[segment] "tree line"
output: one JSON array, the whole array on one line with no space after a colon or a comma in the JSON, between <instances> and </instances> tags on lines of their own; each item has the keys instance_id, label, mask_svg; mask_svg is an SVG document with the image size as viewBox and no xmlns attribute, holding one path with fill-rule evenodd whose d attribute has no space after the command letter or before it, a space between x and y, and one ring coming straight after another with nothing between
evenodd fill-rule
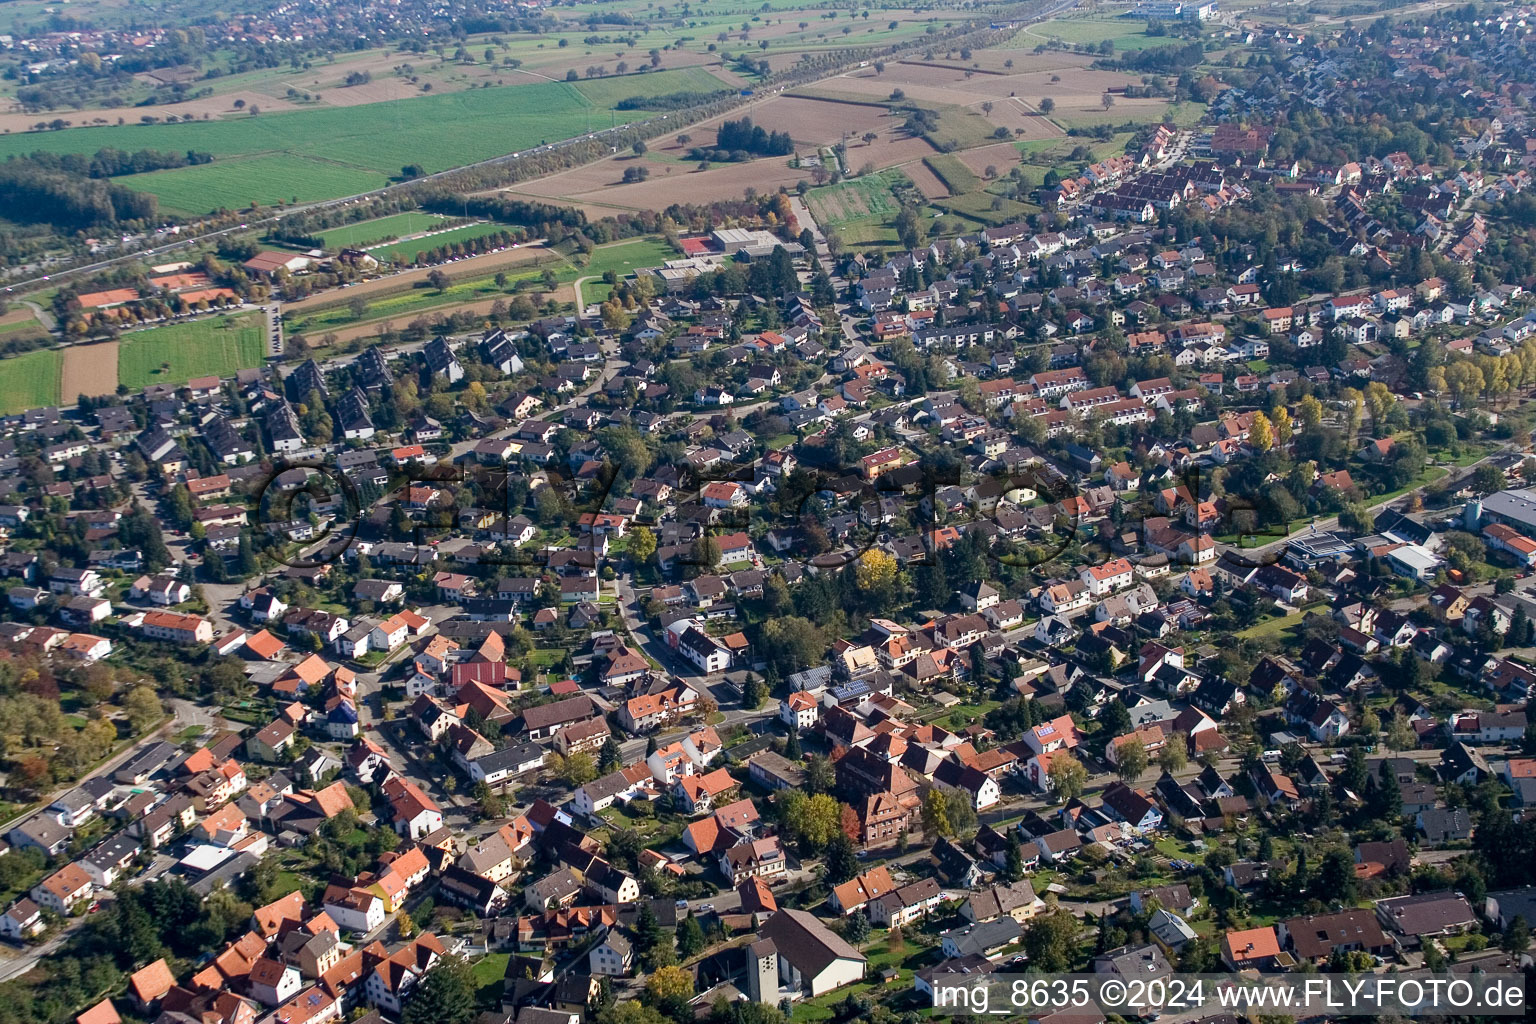
<instances>
[{"instance_id":1,"label":"tree line","mask_svg":"<svg viewBox=\"0 0 1536 1024\"><path fill-rule=\"evenodd\" d=\"M105 180L47 168L25 160L12 160L0 165L0 217L20 223L45 223L62 230L71 231L155 220L157 208L156 196L137 192Z\"/></svg>"},{"instance_id":2,"label":"tree line","mask_svg":"<svg viewBox=\"0 0 1536 1024\"><path fill-rule=\"evenodd\" d=\"M6 162L26 161L41 168L94 178L105 178L212 163L213 154L201 151L169 152L144 149L131 152L109 147L98 150L94 155L35 151L23 157L11 157Z\"/></svg>"},{"instance_id":3,"label":"tree line","mask_svg":"<svg viewBox=\"0 0 1536 1024\"><path fill-rule=\"evenodd\" d=\"M685 91L653 96L638 95L623 98L614 105L616 110L673 110L713 103L730 95L728 89L708 92Z\"/></svg>"}]
</instances>

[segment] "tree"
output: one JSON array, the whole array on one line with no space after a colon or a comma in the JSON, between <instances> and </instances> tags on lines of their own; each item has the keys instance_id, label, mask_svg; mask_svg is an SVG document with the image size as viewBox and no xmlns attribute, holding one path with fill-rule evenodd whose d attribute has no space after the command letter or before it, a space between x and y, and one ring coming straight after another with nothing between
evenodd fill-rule
<instances>
[{"instance_id":1,"label":"tree","mask_svg":"<svg viewBox=\"0 0 1536 1024\"><path fill-rule=\"evenodd\" d=\"M1287 409L1282 405L1277 405L1272 410L1269 417L1273 431L1273 441L1276 447L1284 448L1289 444L1293 431L1292 419Z\"/></svg>"},{"instance_id":2,"label":"tree","mask_svg":"<svg viewBox=\"0 0 1536 1024\"><path fill-rule=\"evenodd\" d=\"M1274 438L1270 420L1264 413L1256 411L1253 416L1248 443L1256 451L1261 453L1266 452L1272 447Z\"/></svg>"},{"instance_id":3,"label":"tree","mask_svg":"<svg viewBox=\"0 0 1536 1024\"><path fill-rule=\"evenodd\" d=\"M1048 776L1053 790L1064 803L1081 796L1085 789L1087 778L1087 771L1083 764L1069 754L1059 753L1052 757L1048 772Z\"/></svg>"},{"instance_id":4,"label":"tree","mask_svg":"<svg viewBox=\"0 0 1536 1024\"><path fill-rule=\"evenodd\" d=\"M434 268L427 274L427 282L434 290L440 293L444 292L451 284L451 278L444 272L440 269Z\"/></svg>"},{"instance_id":5,"label":"tree","mask_svg":"<svg viewBox=\"0 0 1536 1024\"><path fill-rule=\"evenodd\" d=\"M878 600L871 599L868 595L888 596L899 577L899 567L894 556L875 548L871 548L860 555L855 572L855 579L868 604L877 604Z\"/></svg>"},{"instance_id":6,"label":"tree","mask_svg":"<svg viewBox=\"0 0 1536 1024\"><path fill-rule=\"evenodd\" d=\"M657 550L657 541L654 532L646 526L634 526L628 532L628 552L631 559L635 564L640 565L647 564Z\"/></svg>"},{"instance_id":7,"label":"tree","mask_svg":"<svg viewBox=\"0 0 1536 1024\"><path fill-rule=\"evenodd\" d=\"M598 772L602 775L606 775L622 767L622 750L615 738L610 734L605 741L598 754Z\"/></svg>"},{"instance_id":8,"label":"tree","mask_svg":"<svg viewBox=\"0 0 1536 1024\"><path fill-rule=\"evenodd\" d=\"M635 921L636 948L642 953L648 951L661 943L664 932L648 901L642 901Z\"/></svg>"},{"instance_id":9,"label":"tree","mask_svg":"<svg viewBox=\"0 0 1536 1024\"><path fill-rule=\"evenodd\" d=\"M1314 431L1321 425L1323 414L1323 408L1321 403L1315 396L1307 395L1302 398L1298 404L1298 412L1304 429L1309 432Z\"/></svg>"},{"instance_id":10,"label":"tree","mask_svg":"<svg viewBox=\"0 0 1536 1024\"><path fill-rule=\"evenodd\" d=\"M1473 472L1471 482L1472 488L1479 493L1487 494L1502 490L1507 486L1507 480L1505 474L1500 468L1491 464L1484 464L1477 467Z\"/></svg>"},{"instance_id":11,"label":"tree","mask_svg":"<svg viewBox=\"0 0 1536 1024\"><path fill-rule=\"evenodd\" d=\"M785 823L790 832L810 849L819 850L828 846L836 836L841 835L840 822L841 817L839 801L824 792L809 796L796 791L788 796L784 812Z\"/></svg>"},{"instance_id":12,"label":"tree","mask_svg":"<svg viewBox=\"0 0 1536 1024\"><path fill-rule=\"evenodd\" d=\"M797 616L787 616L768 620L763 627L764 647L772 664L784 675L805 669L820 661L827 645L819 628L808 619Z\"/></svg>"},{"instance_id":13,"label":"tree","mask_svg":"<svg viewBox=\"0 0 1536 1024\"><path fill-rule=\"evenodd\" d=\"M868 939L871 929L867 914L861 911L857 911L845 919L844 932L845 939L857 948Z\"/></svg>"},{"instance_id":14,"label":"tree","mask_svg":"<svg viewBox=\"0 0 1536 1024\"><path fill-rule=\"evenodd\" d=\"M1374 528L1374 517L1364 503L1355 502L1347 505L1339 513L1338 518L1340 526L1355 533L1370 533Z\"/></svg>"},{"instance_id":15,"label":"tree","mask_svg":"<svg viewBox=\"0 0 1536 1024\"><path fill-rule=\"evenodd\" d=\"M813 794L829 793L836 785L835 771L827 758L819 755L809 755L805 757L806 791Z\"/></svg>"},{"instance_id":16,"label":"tree","mask_svg":"<svg viewBox=\"0 0 1536 1024\"><path fill-rule=\"evenodd\" d=\"M1144 744L1140 739L1132 738L1116 743L1117 758L1116 771L1120 779L1128 783L1135 781L1145 772L1149 765L1149 758Z\"/></svg>"},{"instance_id":17,"label":"tree","mask_svg":"<svg viewBox=\"0 0 1536 1024\"><path fill-rule=\"evenodd\" d=\"M760 679L753 673L749 672L742 686L742 707L749 710L756 710L762 706L767 697L767 691Z\"/></svg>"},{"instance_id":18,"label":"tree","mask_svg":"<svg viewBox=\"0 0 1536 1024\"><path fill-rule=\"evenodd\" d=\"M1114 104L1117 98L1111 93L1107 91L1101 96L1101 100L1104 110L1108 111Z\"/></svg>"},{"instance_id":19,"label":"tree","mask_svg":"<svg viewBox=\"0 0 1536 1024\"><path fill-rule=\"evenodd\" d=\"M1500 938L1500 948L1513 957L1524 953L1530 945L1530 930L1523 916L1517 915L1504 930Z\"/></svg>"},{"instance_id":20,"label":"tree","mask_svg":"<svg viewBox=\"0 0 1536 1024\"><path fill-rule=\"evenodd\" d=\"M1159 753L1158 760L1159 767L1165 771L1172 773L1184 768L1187 762L1187 749L1179 734L1174 733Z\"/></svg>"},{"instance_id":21,"label":"tree","mask_svg":"<svg viewBox=\"0 0 1536 1024\"><path fill-rule=\"evenodd\" d=\"M1079 926L1077 919L1070 913L1058 909L1053 913L1037 916L1027 924L1024 932L1023 945L1032 970L1044 973L1062 973L1071 969L1077 957L1077 937Z\"/></svg>"},{"instance_id":22,"label":"tree","mask_svg":"<svg viewBox=\"0 0 1536 1024\"><path fill-rule=\"evenodd\" d=\"M827 883L836 885L848 880L859 874L859 863L853 843L845 833L840 829L827 846L825 862Z\"/></svg>"},{"instance_id":23,"label":"tree","mask_svg":"<svg viewBox=\"0 0 1536 1024\"><path fill-rule=\"evenodd\" d=\"M477 1011L476 1000L476 985L469 966L460 956L448 956L439 960L433 968L425 973L413 989L410 1000L405 1005L402 1017L403 1024L468 1024Z\"/></svg>"},{"instance_id":24,"label":"tree","mask_svg":"<svg viewBox=\"0 0 1536 1024\"><path fill-rule=\"evenodd\" d=\"M678 928L676 938L677 947L679 956L685 959L689 959L703 951L706 945L705 935L697 917L690 914Z\"/></svg>"},{"instance_id":25,"label":"tree","mask_svg":"<svg viewBox=\"0 0 1536 1024\"><path fill-rule=\"evenodd\" d=\"M798 728L791 727L786 743L784 755L788 760L797 761L801 759L802 755L802 749L799 737Z\"/></svg>"},{"instance_id":26,"label":"tree","mask_svg":"<svg viewBox=\"0 0 1536 1024\"><path fill-rule=\"evenodd\" d=\"M1024 876L1025 868L1020 841L1016 830L1009 830L1009 843L1005 857L1004 873L1009 881L1020 881Z\"/></svg>"},{"instance_id":27,"label":"tree","mask_svg":"<svg viewBox=\"0 0 1536 1024\"><path fill-rule=\"evenodd\" d=\"M955 834L948 815L948 805L941 790L937 787L932 787L922 803L922 818L924 830L931 835L948 838Z\"/></svg>"},{"instance_id":28,"label":"tree","mask_svg":"<svg viewBox=\"0 0 1536 1024\"><path fill-rule=\"evenodd\" d=\"M556 773L564 782L574 787L580 786L595 779L597 775L596 766L590 752L574 752L556 763Z\"/></svg>"},{"instance_id":29,"label":"tree","mask_svg":"<svg viewBox=\"0 0 1536 1024\"><path fill-rule=\"evenodd\" d=\"M1045 97L1040 100L1038 105L1041 112L1048 117L1055 110L1055 100L1051 97Z\"/></svg>"},{"instance_id":30,"label":"tree","mask_svg":"<svg viewBox=\"0 0 1536 1024\"><path fill-rule=\"evenodd\" d=\"M1386 744L1392 751L1401 751L1417 748L1417 736L1410 722L1402 710L1398 710L1394 715L1389 725L1386 737Z\"/></svg>"},{"instance_id":31,"label":"tree","mask_svg":"<svg viewBox=\"0 0 1536 1024\"><path fill-rule=\"evenodd\" d=\"M1324 856L1318 871L1314 887L1315 891L1327 894L1330 902L1336 902L1346 905L1352 904L1356 897L1357 881L1351 852L1341 847L1333 847Z\"/></svg>"},{"instance_id":32,"label":"tree","mask_svg":"<svg viewBox=\"0 0 1536 1024\"><path fill-rule=\"evenodd\" d=\"M136 736L142 735L158 724L165 714L160 701L154 690L146 685L140 684L128 692L123 701L123 707L131 729Z\"/></svg>"},{"instance_id":33,"label":"tree","mask_svg":"<svg viewBox=\"0 0 1536 1024\"><path fill-rule=\"evenodd\" d=\"M718 539L711 535L706 534L695 540L690 551L691 562L702 572L713 572L719 564L723 554Z\"/></svg>"},{"instance_id":34,"label":"tree","mask_svg":"<svg viewBox=\"0 0 1536 1024\"><path fill-rule=\"evenodd\" d=\"M679 966L670 965L659 968L647 978L644 991L648 1001L653 1005L660 1005L672 1000L685 1000L694 994L694 980L691 972Z\"/></svg>"}]
</instances>

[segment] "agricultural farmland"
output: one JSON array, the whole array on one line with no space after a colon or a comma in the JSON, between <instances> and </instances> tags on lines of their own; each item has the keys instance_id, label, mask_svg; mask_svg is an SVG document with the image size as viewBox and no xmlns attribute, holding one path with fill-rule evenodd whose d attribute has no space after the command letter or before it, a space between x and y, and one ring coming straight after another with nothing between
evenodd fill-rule
<instances>
[{"instance_id":1,"label":"agricultural farmland","mask_svg":"<svg viewBox=\"0 0 1536 1024\"><path fill-rule=\"evenodd\" d=\"M25 353L5 359L4 372L0 374L0 414L10 414L44 406L56 404L60 401L61 352L52 348Z\"/></svg>"},{"instance_id":2,"label":"agricultural farmland","mask_svg":"<svg viewBox=\"0 0 1536 1024\"><path fill-rule=\"evenodd\" d=\"M260 366L266 355L263 327L258 313L208 318L133 332L122 336L119 352L119 384L135 390L151 384L178 384L195 377L208 375L233 376L236 370Z\"/></svg>"},{"instance_id":3,"label":"agricultural farmland","mask_svg":"<svg viewBox=\"0 0 1536 1024\"><path fill-rule=\"evenodd\" d=\"M894 186L911 188L911 183L899 171L887 171L811 191L807 197L813 217L824 226L834 226L871 217L892 218L899 211L900 203L892 192Z\"/></svg>"},{"instance_id":4,"label":"agricultural farmland","mask_svg":"<svg viewBox=\"0 0 1536 1024\"><path fill-rule=\"evenodd\" d=\"M123 180L129 187L156 195L166 211L196 216L221 208L242 209L254 202L265 206L290 201L307 202L371 191L388 183L386 174L285 154L219 160L209 164L137 175Z\"/></svg>"},{"instance_id":5,"label":"agricultural farmland","mask_svg":"<svg viewBox=\"0 0 1536 1024\"><path fill-rule=\"evenodd\" d=\"M649 116L645 110L614 110L611 105L626 97L721 89L722 80L697 67L594 82L552 82L481 89L347 108L316 108L226 120L176 124L131 125L0 136L0 158L35 151L89 153L104 147L171 151L193 149L214 153L213 163L121 178L124 185L157 194L169 208L198 214L219 207L238 208L253 200L268 203L299 197L300 201L337 197L377 188L410 163L433 173Z\"/></svg>"}]
</instances>

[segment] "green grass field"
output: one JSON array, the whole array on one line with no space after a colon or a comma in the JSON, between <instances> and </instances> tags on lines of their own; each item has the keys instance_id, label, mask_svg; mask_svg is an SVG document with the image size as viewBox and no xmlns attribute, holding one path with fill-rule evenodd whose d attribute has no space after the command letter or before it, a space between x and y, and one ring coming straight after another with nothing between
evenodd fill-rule
<instances>
[{"instance_id":1,"label":"green grass field","mask_svg":"<svg viewBox=\"0 0 1536 1024\"><path fill-rule=\"evenodd\" d=\"M1148 36L1145 32L1145 21L1127 17L1081 17L1051 20L1031 27L1015 38L1015 45L1034 45L1040 43L1042 37L1070 44L1098 44L1108 39L1117 50L1135 50L1171 44L1182 41L1172 36Z\"/></svg>"},{"instance_id":2,"label":"green grass field","mask_svg":"<svg viewBox=\"0 0 1536 1024\"><path fill-rule=\"evenodd\" d=\"M583 83L545 82L422 96L406 100L342 108L319 108L178 125L131 125L0 135L0 158L39 150L60 153L92 153L103 147L170 151L196 149L214 153L214 163L120 179L127 187L155 193L168 208L199 213L221 206L236 208L253 200L269 203L296 197L301 201L348 195L377 187L407 164L418 164L431 173L646 117L645 110L609 111L591 99L712 90L720 81L698 67Z\"/></svg>"},{"instance_id":3,"label":"green grass field","mask_svg":"<svg viewBox=\"0 0 1536 1024\"><path fill-rule=\"evenodd\" d=\"M576 278L574 271L562 264L546 264L536 269L530 268L518 273L508 273L508 287L505 291L494 284L494 274L454 281L442 292L426 287L416 287L369 301L361 318L354 316L345 302L310 312L296 320L285 322L288 334L305 334L315 341L325 332L366 321L407 318L430 310L498 297L511 298L513 289L518 282L539 278L546 267L554 267L558 281L570 281Z\"/></svg>"},{"instance_id":4,"label":"green grass field","mask_svg":"<svg viewBox=\"0 0 1536 1024\"><path fill-rule=\"evenodd\" d=\"M148 329L123 335L119 351L119 383L135 390L151 384L178 384L195 377L209 375L232 376L236 370L260 366L266 354L263 328L256 313L205 319Z\"/></svg>"},{"instance_id":5,"label":"green grass field","mask_svg":"<svg viewBox=\"0 0 1536 1024\"><path fill-rule=\"evenodd\" d=\"M624 99L637 96L655 96L673 92L693 92L706 93L730 89L726 83L702 68L690 68L590 80L570 84L594 108L608 110ZM588 130L594 131L610 126L595 119ZM664 83L664 88L657 88L657 82Z\"/></svg>"},{"instance_id":6,"label":"green grass field","mask_svg":"<svg viewBox=\"0 0 1536 1024\"><path fill-rule=\"evenodd\" d=\"M658 266L667 260L677 258L678 254L663 240L654 238L640 238L594 249L590 263L579 272L581 277L593 276L597 279L583 283L581 301L583 305L606 300L610 286L600 280L603 274L612 269L621 279L638 268Z\"/></svg>"},{"instance_id":7,"label":"green grass field","mask_svg":"<svg viewBox=\"0 0 1536 1024\"><path fill-rule=\"evenodd\" d=\"M1205 105L1197 103L1173 103L1164 108L1146 107L1129 108L1113 107L1107 111L1095 110L1075 111L1064 114L1058 110L1052 119L1067 128L1091 128L1103 125L1120 125L1128 123L1147 124L1167 122L1183 127L1189 127L1198 122L1205 112Z\"/></svg>"},{"instance_id":8,"label":"green grass field","mask_svg":"<svg viewBox=\"0 0 1536 1024\"><path fill-rule=\"evenodd\" d=\"M949 189L952 195L958 196L980 189L981 183L977 176L956 157L949 154L938 154L924 157L923 162Z\"/></svg>"},{"instance_id":9,"label":"green grass field","mask_svg":"<svg viewBox=\"0 0 1536 1024\"><path fill-rule=\"evenodd\" d=\"M412 241L390 243L369 249L370 254L379 259L410 263L414 261L419 253L457 242L462 242L507 230L506 225L494 223L479 223L466 225Z\"/></svg>"},{"instance_id":10,"label":"green grass field","mask_svg":"<svg viewBox=\"0 0 1536 1024\"><path fill-rule=\"evenodd\" d=\"M0 324L0 342L7 342L18 341L26 339L47 337L48 331L34 318L12 323Z\"/></svg>"},{"instance_id":11,"label":"green grass field","mask_svg":"<svg viewBox=\"0 0 1536 1024\"><path fill-rule=\"evenodd\" d=\"M217 160L211 164L136 175L122 181L127 187L156 195L166 210L198 216L220 208L241 210L254 202L266 206L292 201L306 202L368 192L387 184L386 174L288 154Z\"/></svg>"},{"instance_id":12,"label":"green grass field","mask_svg":"<svg viewBox=\"0 0 1536 1024\"><path fill-rule=\"evenodd\" d=\"M976 191L952 198L933 200L933 205L948 212L971 218L988 226L997 226L1010 223L1039 210L1036 206L1019 202L983 191Z\"/></svg>"},{"instance_id":13,"label":"green grass field","mask_svg":"<svg viewBox=\"0 0 1536 1024\"><path fill-rule=\"evenodd\" d=\"M938 126L936 130L925 134L925 138L937 148L954 147L962 150L975 148L1000 141L995 134L997 127L990 122L978 111L958 106L942 106L937 108Z\"/></svg>"},{"instance_id":14,"label":"green grass field","mask_svg":"<svg viewBox=\"0 0 1536 1024\"><path fill-rule=\"evenodd\" d=\"M397 238L431 229L445 219L440 215L421 212L406 212L335 228L319 233L326 248L363 247L391 238Z\"/></svg>"},{"instance_id":15,"label":"green grass field","mask_svg":"<svg viewBox=\"0 0 1536 1024\"><path fill-rule=\"evenodd\" d=\"M49 349L30 352L5 359L0 377L0 413L10 414L44 406L57 404L60 400L60 390L62 370L62 351Z\"/></svg>"},{"instance_id":16,"label":"green grass field","mask_svg":"<svg viewBox=\"0 0 1536 1024\"><path fill-rule=\"evenodd\" d=\"M589 265L578 270L569 263L545 263L508 274L508 287L505 291L494 284L494 274L454 281L451 266L445 269L453 283L441 292L428 288L412 288L368 302L363 318L355 317L344 302L319 309L287 324L288 332L317 338L326 332L361 322L390 319L400 326L399 321L424 312L512 294L511 290L518 282L540 278L546 269L553 269L556 281L564 283L591 276L582 289L584 303L602 302L606 297L609 287L600 278L608 269L623 277L640 267L656 266L677 255L664 240L656 238L638 238L596 248Z\"/></svg>"}]
</instances>

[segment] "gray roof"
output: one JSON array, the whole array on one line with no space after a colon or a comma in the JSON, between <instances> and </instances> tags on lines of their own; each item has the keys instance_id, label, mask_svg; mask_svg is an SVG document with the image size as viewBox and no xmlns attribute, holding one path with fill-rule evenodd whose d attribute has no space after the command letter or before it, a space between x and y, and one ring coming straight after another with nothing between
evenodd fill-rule
<instances>
[{"instance_id":1,"label":"gray roof","mask_svg":"<svg viewBox=\"0 0 1536 1024\"><path fill-rule=\"evenodd\" d=\"M1422 893L1380 900L1377 904L1377 917L1391 929L1401 934L1413 936L1438 934L1451 929L1467 926L1475 922L1476 916L1464 897L1454 892L1443 891Z\"/></svg>"},{"instance_id":2,"label":"gray roof","mask_svg":"<svg viewBox=\"0 0 1536 1024\"><path fill-rule=\"evenodd\" d=\"M947 935L961 956L976 954L985 956L988 952L1018 940L1023 934L1019 924L1010 917L1002 917L995 920L975 924L955 930Z\"/></svg>"},{"instance_id":3,"label":"gray roof","mask_svg":"<svg viewBox=\"0 0 1536 1024\"><path fill-rule=\"evenodd\" d=\"M789 909L781 909L766 921L759 931L761 937L772 940L778 953L806 978L814 977L835 961L843 959L865 963L866 958L814 916L804 911Z\"/></svg>"}]
</instances>

